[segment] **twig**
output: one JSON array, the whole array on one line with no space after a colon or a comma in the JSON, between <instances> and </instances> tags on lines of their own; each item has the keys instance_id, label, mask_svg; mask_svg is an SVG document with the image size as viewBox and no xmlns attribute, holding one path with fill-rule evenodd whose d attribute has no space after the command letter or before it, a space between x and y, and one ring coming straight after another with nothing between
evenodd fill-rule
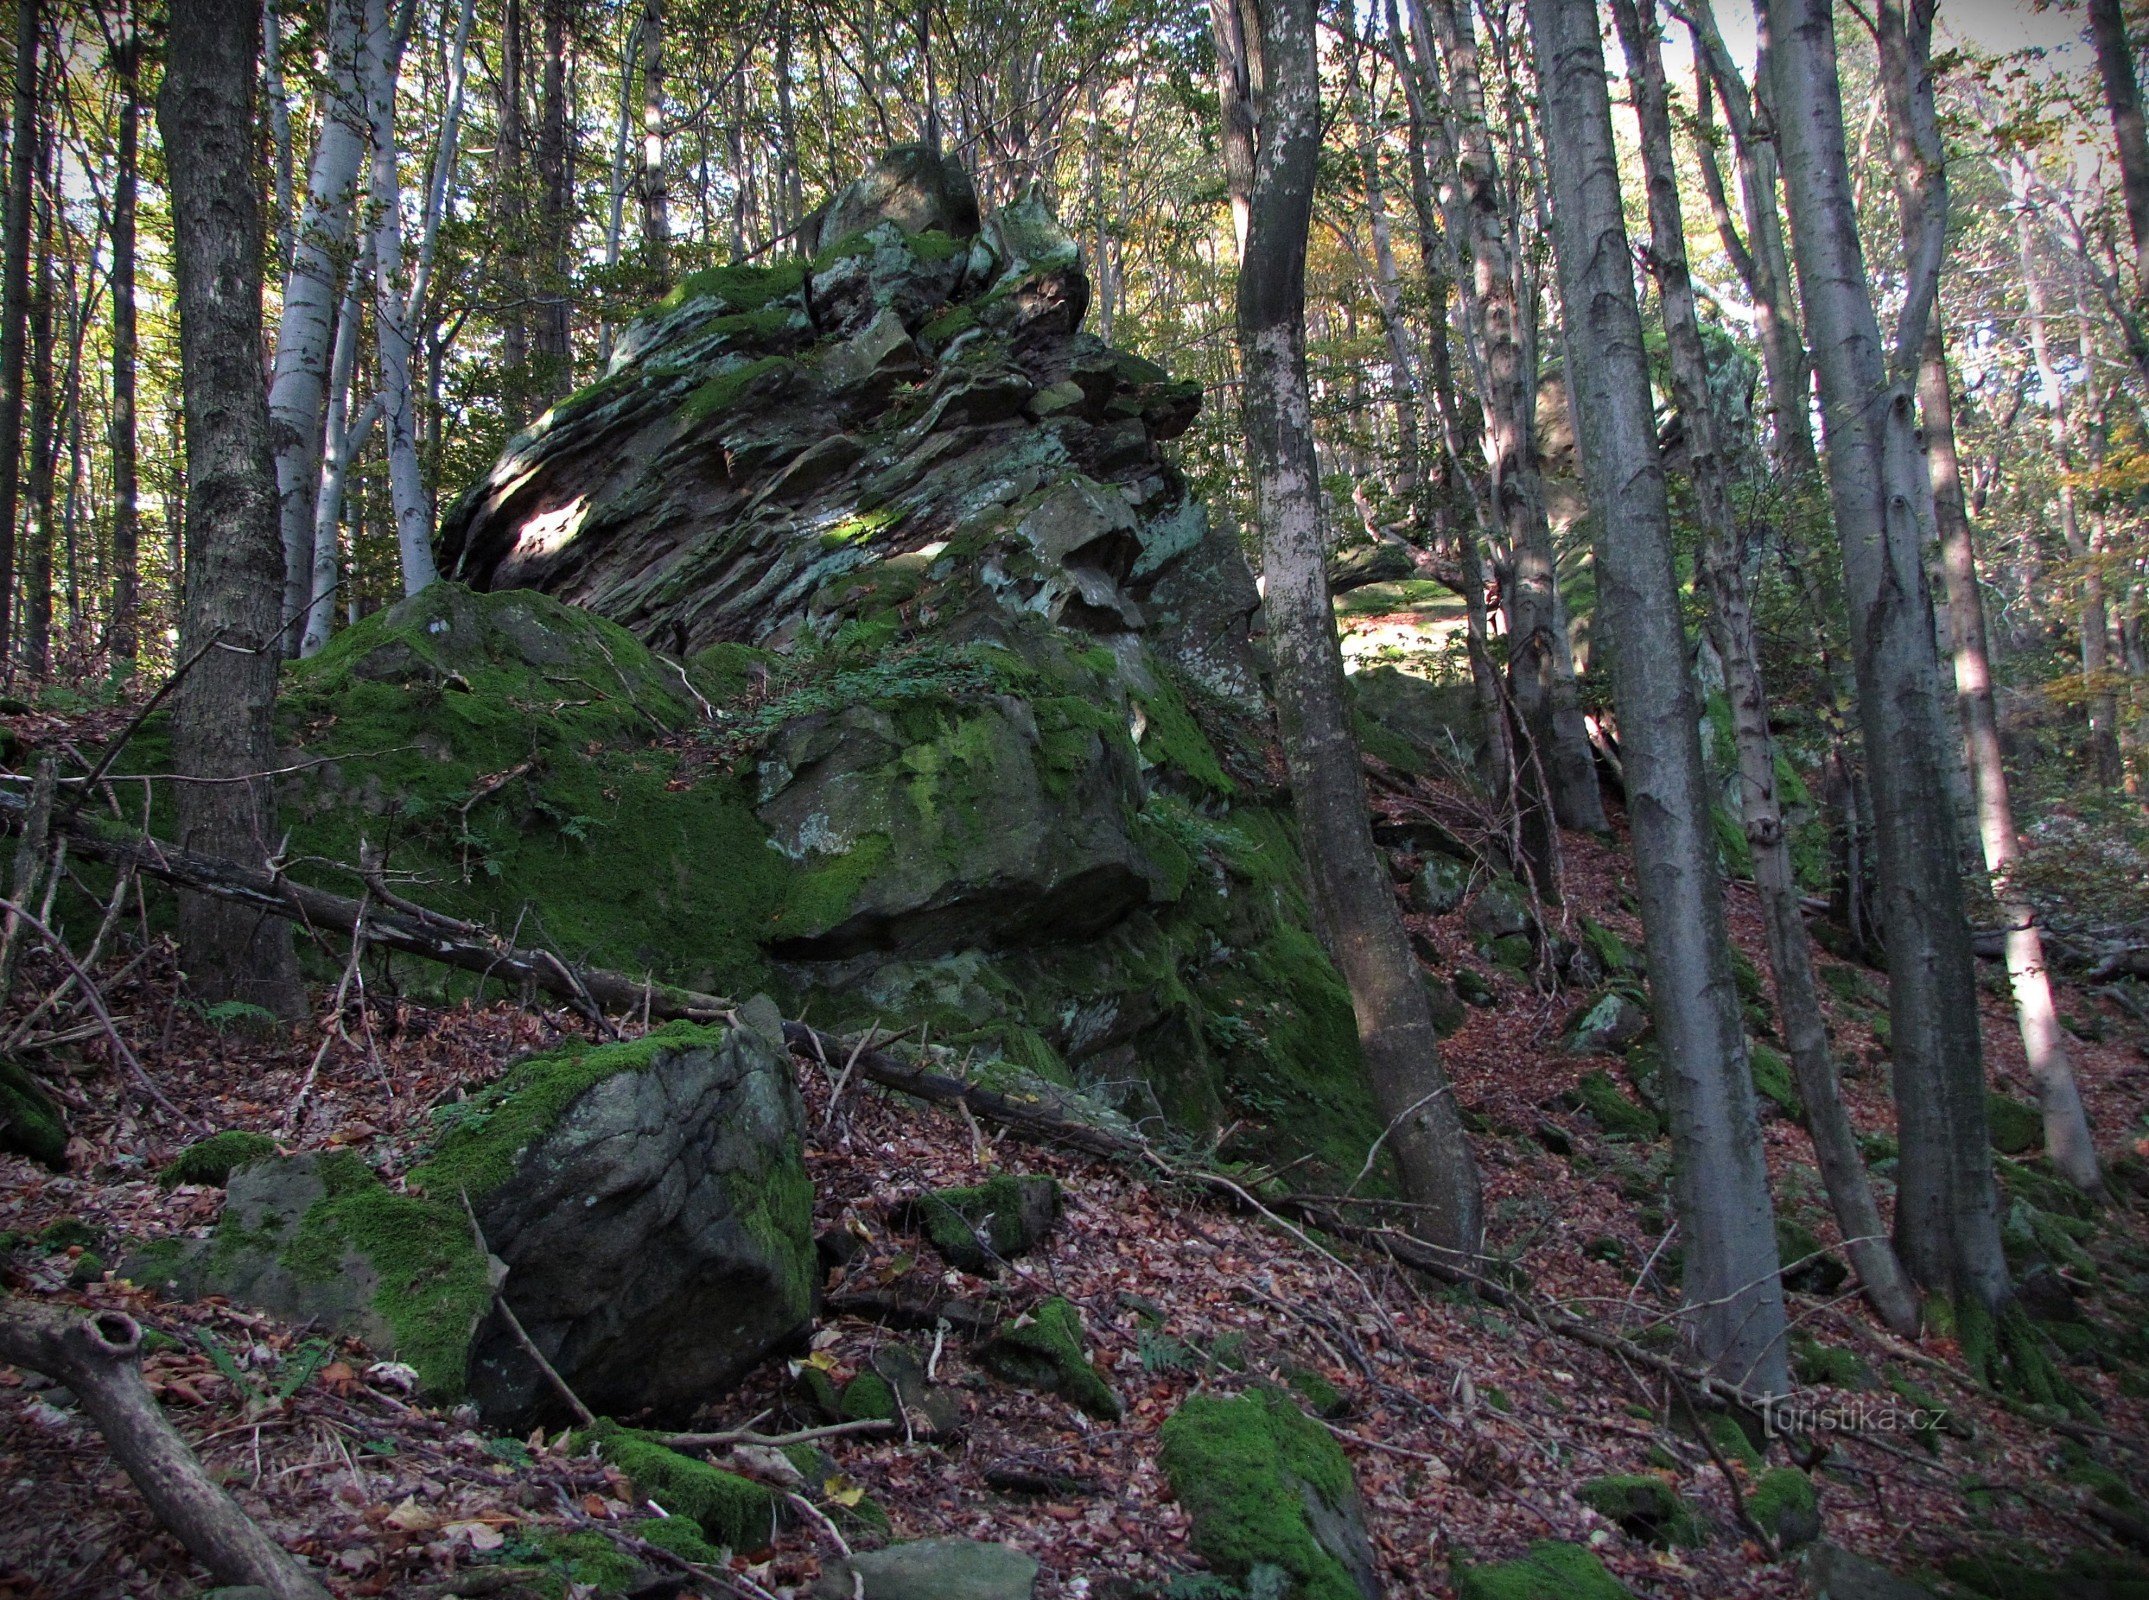
<instances>
[{"instance_id":1,"label":"twig","mask_svg":"<svg viewBox=\"0 0 2149 1600\"><path fill-rule=\"evenodd\" d=\"M746 1428L710 1433L683 1433L666 1436L660 1441L674 1450L707 1450L739 1445L751 1445L776 1448L834 1437L893 1433L897 1426L891 1419L861 1419L775 1435L763 1434Z\"/></svg>"},{"instance_id":2,"label":"twig","mask_svg":"<svg viewBox=\"0 0 2149 1600\"><path fill-rule=\"evenodd\" d=\"M848 1558L854 1553L832 1520L805 1497L793 1491L783 1490L783 1496L786 1501L820 1527L828 1536L842 1556Z\"/></svg>"}]
</instances>

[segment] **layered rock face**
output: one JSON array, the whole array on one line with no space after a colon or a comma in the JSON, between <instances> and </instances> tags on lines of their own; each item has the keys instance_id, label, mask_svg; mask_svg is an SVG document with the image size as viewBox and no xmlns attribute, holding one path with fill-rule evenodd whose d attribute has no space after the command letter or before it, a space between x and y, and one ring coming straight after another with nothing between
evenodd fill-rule
<instances>
[{"instance_id":1,"label":"layered rock face","mask_svg":"<svg viewBox=\"0 0 2149 1600\"><path fill-rule=\"evenodd\" d=\"M612 373L521 435L446 520L442 585L360 625L292 674L283 706L290 744L313 761L284 796L303 853L348 862L371 839L447 910L528 928L581 957L740 995L763 988L827 1026L923 1029L946 1063L1085 1094L1126 1116L1236 1129L1245 1154L1315 1155L1353 1176L1380 1129L1362 1085L1350 1002L1313 936L1251 631L1259 596L1233 537L1216 532L1161 447L1196 414L1199 390L1079 331L1088 291L1075 250L1039 204L1020 202L981 221L959 170L900 150L833 203L813 260L701 273L625 331Z\"/></svg>"}]
</instances>

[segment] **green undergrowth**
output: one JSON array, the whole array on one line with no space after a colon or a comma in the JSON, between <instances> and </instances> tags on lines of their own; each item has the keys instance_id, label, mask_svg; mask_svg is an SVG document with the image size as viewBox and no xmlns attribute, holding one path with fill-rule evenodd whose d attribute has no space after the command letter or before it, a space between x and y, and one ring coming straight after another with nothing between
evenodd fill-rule
<instances>
[{"instance_id":1,"label":"green undergrowth","mask_svg":"<svg viewBox=\"0 0 2149 1600\"><path fill-rule=\"evenodd\" d=\"M1350 1571L1320 1542L1308 1501L1318 1502L1321 1522L1331 1522L1357 1500L1348 1462L1327 1430L1279 1392L1259 1388L1230 1399L1199 1393L1186 1400L1160 1430L1160 1460L1177 1499L1191 1520L1190 1544L1215 1569L1240 1578L1262 1564L1282 1569L1293 1581L1290 1593L1305 1600L1362 1600Z\"/></svg>"}]
</instances>

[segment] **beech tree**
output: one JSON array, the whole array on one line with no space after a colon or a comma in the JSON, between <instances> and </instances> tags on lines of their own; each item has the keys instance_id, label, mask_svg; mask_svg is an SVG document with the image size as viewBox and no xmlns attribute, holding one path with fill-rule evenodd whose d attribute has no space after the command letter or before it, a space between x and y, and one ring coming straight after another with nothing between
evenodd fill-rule
<instances>
[{"instance_id":1,"label":"beech tree","mask_svg":"<svg viewBox=\"0 0 2149 1600\"><path fill-rule=\"evenodd\" d=\"M263 227L254 133L262 12L251 0L173 0L165 74L156 112L166 147L189 152L171 167L187 451L186 590L179 642L184 671L174 698L173 760L179 843L262 867L280 853L273 785L273 704L281 652L283 559L261 372ZM226 901L183 895L179 923L182 960L197 991L209 1000L236 999L288 1017L304 1010L288 925Z\"/></svg>"}]
</instances>

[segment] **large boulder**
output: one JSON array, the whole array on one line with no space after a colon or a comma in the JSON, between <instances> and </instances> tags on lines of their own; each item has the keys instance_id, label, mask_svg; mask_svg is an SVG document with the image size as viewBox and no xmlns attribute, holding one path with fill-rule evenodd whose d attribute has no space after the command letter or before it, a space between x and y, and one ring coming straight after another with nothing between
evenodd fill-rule
<instances>
[{"instance_id":1,"label":"large boulder","mask_svg":"<svg viewBox=\"0 0 2149 1600\"><path fill-rule=\"evenodd\" d=\"M410 1364L431 1396L472 1399L495 1425L517 1431L561 1419L561 1404L492 1303L496 1284L530 1339L572 1388L599 1413L682 1418L808 1329L815 1291L810 1188L801 1152L802 1115L775 1011L763 1000L746 1006L736 1027L675 1024L630 1043L568 1049L527 1060L474 1099L447 1106L435 1151L396 1192L351 1152L258 1160L232 1173L226 1210L213 1238L193 1248L153 1248L126 1268L138 1281L221 1295L362 1338L377 1351ZM473 1213L490 1255L480 1254L472 1235Z\"/></svg>"}]
</instances>

